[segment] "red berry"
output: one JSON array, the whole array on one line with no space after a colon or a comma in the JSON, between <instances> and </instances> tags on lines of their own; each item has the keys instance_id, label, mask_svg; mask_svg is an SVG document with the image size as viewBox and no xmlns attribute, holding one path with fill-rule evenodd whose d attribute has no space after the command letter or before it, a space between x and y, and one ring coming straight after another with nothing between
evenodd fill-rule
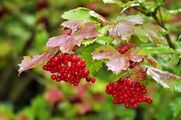
<instances>
[{"instance_id":1,"label":"red berry","mask_svg":"<svg viewBox=\"0 0 181 120\"><path fill-rule=\"evenodd\" d=\"M142 85L138 82L134 82L133 80L126 78L122 78L118 80L119 81L109 83L106 87L106 91L105 92L110 95L112 95L114 99L113 102L115 104L124 104L126 108L129 108L131 104L132 106L132 107L136 109L137 107L138 109L138 104L139 102L143 102L143 101L148 103L151 104L152 100L149 98L143 95L146 93L146 89L144 85Z\"/></svg>"},{"instance_id":2,"label":"red berry","mask_svg":"<svg viewBox=\"0 0 181 120\"><path fill-rule=\"evenodd\" d=\"M135 109L139 108L138 107L138 104L136 103L131 106Z\"/></svg>"},{"instance_id":3,"label":"red berry","mask_svg":"<svg viewBox=\"0 0 181 120\"><path fill-rule=\"evenodd\" d=\"M86 81L93 83L96 81L94 78L88 78L88 77L89 73L89 70L86 69L86 64L85 60L81 60L80 57L73 55L63 54L52 57L49 61L48 61L46 65L43 66L43 69L46 71L50 71L48 72L54 73L51 77L52 80L56 80L57 82L64 81L64 82L68 82L73 85L76 86L79 84L81 78L87 78L89 79Z\"/></svg>"}]
</instances>

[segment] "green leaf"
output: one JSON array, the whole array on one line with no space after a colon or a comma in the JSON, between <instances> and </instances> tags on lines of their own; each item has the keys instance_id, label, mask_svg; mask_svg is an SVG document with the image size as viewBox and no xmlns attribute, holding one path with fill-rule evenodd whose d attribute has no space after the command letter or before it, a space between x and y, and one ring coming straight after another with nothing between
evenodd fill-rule
<instances>
[{"instance_id":1,"label":"green leaf","mask_svg":"<svg viewBox=\"0 0 181 120\"><path fill-rule=\"evenodd\" d=\"M172 54L177 54L177 52L173 49L165 46L162 46L158 47L145 47L138 52L139 55L155 54L169 54L174 53Z\"/></svg>"},{"instance_id":2,"label":"green leaf","mask_svg":"<svg viewBox=\"0 0 181 120\"><path fill-rule=\"evenodd\" d=\"M112 37L106 36L99 36L95 39L96 43L103 45L107 45L111 44L114 39Z\"/></svg>"},{"instance_id":3,"label":"green leaf","mask_svg":"<svg viewBox=\"0 0 181 120\"><path fill-rule=\"evenodd\" d=\"M93 44L83 47L80 48L76 51L81 54L80 57L86 60L86 63L87 67L86 65L87 69L91 70L90 71L90 75L93 76L98 70L99 72L99 70L102 66L103 61L93 61L91 53L92 54L94 52L95 48L99 47L101 45L94 43Z\"/></svg>"},{"instance_id":4,"label":"green leaf","mask_svg":"<svg viewBox=\"0 0 181 120\"><path fill-rule=\"evenodd\" d=\"M77 7L79 8L73 9L63 13L62 18L70 20L75 20L73 21L78 20L89 21L93 21L95 22L100 21L104 22L106 21L102 16L91 10L86 8L81 7Z\"/></svg>"},{"instance_id":5,"label":"green leaf","mask_svg":"<svg viewBox=\"0 0 181 120\"><path fill-rule=\"evenodd\" d=\"M134 30L134 35L136 35L136 36L140 41L145 42L145 43L149 41L149 37L146 35L146 31L141 27L136 27Z\"/></svg>"},{"instance_id":6,"label":"green leaf","mask_svg":"<svg viewBox=\"0 0 181 120\"><path fill-rule=\"evenodd\" d=\"M101 27L98 32L102 35L106 35L108 32L111 26L110 25L106 25L106 26Z\"/></svg>"},{"instance_id":7,"label":"green leaf","mask_svg":"<svg viewBox=\"0 0 181 120\"><path fill-rule=\"evenodd\" d=\"M81 43L85 46L92 44L97 40L95 39L83 39L85 40Z\"/></svg>"}]
</instances>

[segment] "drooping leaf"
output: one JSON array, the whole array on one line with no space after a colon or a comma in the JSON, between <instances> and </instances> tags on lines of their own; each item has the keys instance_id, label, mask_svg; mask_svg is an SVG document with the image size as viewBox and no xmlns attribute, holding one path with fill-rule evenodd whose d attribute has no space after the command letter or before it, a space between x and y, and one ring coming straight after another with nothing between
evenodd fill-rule
<instances>
[{"instance_id":1,"label":"drooping leaf","mask_svg":"<svg viewBox=\"0 0 181 120\"><path fill-rule=\"evenodd\" d=\"M143 60L142 56L140 56L136 55L136 51L135 49L133 50L128 51L126 54L120 54L116 49L111 46L102 46L98 48L97 48L95 52L92 54L93 60L101 60L105 59L110 60L105 64L108 66L108 70L110 70L114 72L115 74L119 74L122 70L127 70L129 66L129 60L131 60L135 62L139 62Z\"/></svg>"},{"instance_id":2,"label":"drooping leaf","mask_svg":"<svg viewBox=\"0 0 181 120\"><path fill-rule=\"evenodd\" d=\"M47 61L57 53L58 49L56 48L54 49L52 49L39 55L34 56L30 57L32 56L24 56L23 60L22 61L19 65L19 67L20 67L18 71L19 71L19 74L26 70L36 67L36 66L41 64Z\"/></svg>"},{"instance_id":3,"label":"drooping leaf","mask_svg":"<svg viewBox=\"0 0 181 120\"><path fill-rule=\"evenodd\" d=\"M124 40L129 39L133 33L133 31L135 27L134 25L127 22L122 22L120 23L119 23L115 25L113 25L111 29L109 31L110 36L114 37L115 38L120 38Z\"/></svg>"},{"instance_id":4,"label":"drooping leaf","mask_svg":"<svg viewBox=\"0 0 181 120\"><path fill-rule=\"evenodd\" d=\"M141 55L154 54L171 54L172 53L177 54L177 52L171 48L165 46L161 46L159 47L144 47L144 48L140 50L138 54Z\"/></svg>"},{"instance_id":5,"label":"drooping leaf","mask_svg":"<svg viewBox=\"0 0 181 120\"><path fill-rule=\"evenodd\" d=\"M174 81L175 83L175 80L179 80L181 79L177 76L173 74L166 71L163 71L152 67L146 66L147 70L147 75L151 76L154 80L165 88L170 88L170 86L171 86Z\"/></svg>"}]
</instances>

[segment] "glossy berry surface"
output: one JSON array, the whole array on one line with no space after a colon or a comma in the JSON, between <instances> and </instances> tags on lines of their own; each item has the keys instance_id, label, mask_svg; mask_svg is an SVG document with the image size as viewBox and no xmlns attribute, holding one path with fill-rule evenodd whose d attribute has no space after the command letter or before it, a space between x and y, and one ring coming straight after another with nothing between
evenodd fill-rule
<instances>
[{"instance_id":1,"label":"glossy berry surface","mask_svg":"<svg viewBox=\"0 0 181 120\"><path fill-rule=\"evenodd\" d=\"M113 96L114 100L113 98L113 103L116 104L124 104L125 108L129 108L131 107L135 109L138 108L138 103L145 102L149 104L153 103L152 102L152 99L146 96L145 95L147 91L145 86L140 84L139 82L134 82L133 80L126 78L121 78L121 79L115 82L112 82L107 85L106 89L106 93Z\"/></svg>"},{"instance_id":2,"label":"glossy berry surface","mask_svg":"<svg viewBox=\"0 0 181 120\"><path fill-rule=\"evenodd\" d=\"M51 79L57 81L57 82L61 82L62 81L67 82L75 86L77 86L82 78L86 78L87 81L93 83L96 81L94 78L89 78L89 70L86 69L86 64L85 60L81 60L80 57L79 57L75 55L62 54L55 56L50 59L47 63L47 64L43 66L43 68L45 71L49 71L51 74L52 72Z\"/></svg>"}]
</instances>

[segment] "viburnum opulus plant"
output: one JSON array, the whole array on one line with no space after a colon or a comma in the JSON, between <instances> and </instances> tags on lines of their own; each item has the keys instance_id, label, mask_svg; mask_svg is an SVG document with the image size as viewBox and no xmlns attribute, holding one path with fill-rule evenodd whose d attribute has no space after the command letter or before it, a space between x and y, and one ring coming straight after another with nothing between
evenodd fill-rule
<instances>
[{"instance_id":1,"label":"viburnum opulus plant","mask_svg":"<svg viewBox=\"0 0 181 120\"><path fill-rule=\"evenodd\" d=\"M105 65L107 66L107 70L111 71L116 77L105 86L105 92L109 95L113 95L113 104L123 104L127 108L131 107L137 109L139 103L144 102L151 104L152 100L147 93L147 87L145 83L148 83L149 76L165 88L172 88L177 91L175 83L179 77L168 72L160 69L159 64L152 56L152 54L179 54L165 38L166 33L164 28L154 24L146 24L140 15L121 15L118 20L114 22L110 22L100 15L89 9L79 7L81 8L74 9L64 13L61 17L67 20L60 25L63 27L64 32L63 34L50 38L46 44L47 51L43 52L42 54L30 57L31 56L25 56L20 65L19 73L35 67L40 64L42 64L44 70L50 73L51 79L57 82L66 82L78 87L80 80L86 80L87 82L94 83L96 82L96 73ZM104 0L105 3L120 3L117 1L110 1Z\"/></svg>"}]
</instances>

